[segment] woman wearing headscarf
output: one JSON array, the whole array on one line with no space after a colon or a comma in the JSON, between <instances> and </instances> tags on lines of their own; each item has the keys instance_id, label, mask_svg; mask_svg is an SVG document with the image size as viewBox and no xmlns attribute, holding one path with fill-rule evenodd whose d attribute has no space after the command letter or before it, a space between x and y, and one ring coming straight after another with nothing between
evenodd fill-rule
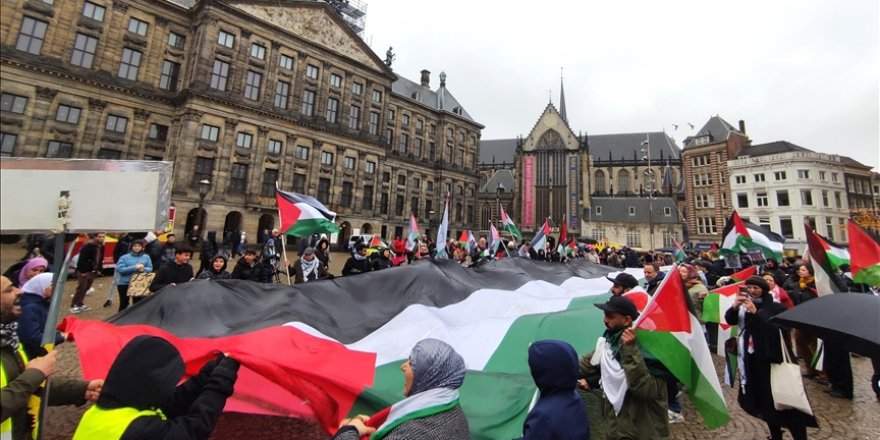
<instances>
[{"instance_id":1,"label":"woman wearing headscarf","mask_svg":"<svg viewBox=\"0 0 880 440\"><path fill-rule=\"evenodd\" d=\"M678 269L683 283L688 292L694 307L697 319L702 322L703 301L708 293L708 289L701 279L697 270L693 265L687 264L681 264Z\"/></svg>"},{"instance_id":2,"label":"woman wearing headscarf","mask_svg":"<svg viewBox=\"0 0 880 440\"><path fill-rule=\"evenodd\" d=\"M733 306L725 314L725 321L731 325L738 325L740 329L738 344L740 383L738 401L743 410L767 423L770 433L769 440L782 440L782 426L787 428L795 440L807 440L806 427L817 427L816 419L811 415L792 409L779 411L775 409L771 388L770 364L783 362L782 350L790 349L780 341L780 331L785 340L787 332L769 319L787 310L782 304L775 302L769 291L769 286L763 278L754 275L745 281L745 289L738 294Z\"/></svg>"},{"instance_id":3,"label":"woman wearing headscarf","mask_svg":"<svg viewBox=\"0 0 880 440\"><path fill-rule=\"evenodd\" d=\"M459 389L464 380L466 370L463 358L450 346L444 342L436 339L424 339L415 345L408 359L401 367L405 381L403 393L406 398L374 416L359 415L354 418L343 420L333 440L358 440L362 435L373 434L370 439L375 440L385 439L390 440L416 439L431 440L466 440L471 438L466 417L459 404Z\"/></svg>"},{"instance_id":4,"label":"woman wearing headscarf","mask_svg":"<svg viewBox=\"0 0 880 440\"><path fill-rule=\"evenodd\" d=\"M131 243L130 252L124 255L117 261L115 270L118 275L117 283L117 287L119 298L119 311L126 309L129 304L129 300L128 291L132 275L136 273L151 273L154 268L151 257L146 255L144 251L147 242L141 238ZM133 302L138 302L142 297L134 297Z\"/></svg>"},{"instance_id":5,"label":"woman wearing headscarf","mask_svg":"<svg viewBox=\"0 0 880 440\"><path fill-rule=\"evenodd\" d=\"M809 264L803 264L795 268L794 273L797 278L796 281L790 284L789 295L795 306L810 300L818 296L815 281L813 269ZM793 338L795 345L795 349L799 358L804 361L804 377L812 378L817 376L820 373L812 366L812 362L817 346L817 338L810 330L800 329L794 330Z\"/></svg>"},{"instance_id":6,"label":"woman wearing headscarf","mask_svg":"<svg viewBox=\"0 0 880 440\"><path fill-rule=\"evenodd\" d=\"M38 257L28 260L18 273L13 280L16 287L22 288L28 280L39 274L46 272L48 268L48 264L47 260L41 257Z\"/></svg>"},{"instance_id":7,"label":"woman wearing headscarf","mask_svg":"<svg viewBox=\"0 0 880 440\"><path fill-rule=\"evenodd\" d=\"M22 344L29 359L45 355L46 351L42 347L42 339L48 315L53 290L52 281L53 273L40 273L27 281L22 289L22 294L20 298L21 314L18 319L18 333L19 339ZM54 343L57 345L64 342L65 338L61 333L56 331Z\"/></svg>"}]
</instances>

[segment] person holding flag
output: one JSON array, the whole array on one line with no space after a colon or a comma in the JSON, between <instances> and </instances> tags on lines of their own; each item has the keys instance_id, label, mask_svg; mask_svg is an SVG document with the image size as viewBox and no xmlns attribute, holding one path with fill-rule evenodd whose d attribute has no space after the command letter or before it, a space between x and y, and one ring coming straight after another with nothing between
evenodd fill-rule
<instances>
[{"instance_id":1,"label":"person holding flag","mask_svg":"<svg viewBox=\"0 0 880 440\"><path fill-rule=\"evenodd\" d=\"M406 256L408 264L411 264L416 252L418 251L420 234L418 225L414 213L411 212L410 224L410 228L405 245Z\"/></svg>"},{"instance_id":2,"label":"person holding flag","mask_svg":"<svg viewBox=\"0 0 880 440\"><path fill-rule=\"evenodd\" d=\"M580 359L579 387L588 392L599 387L600 377L603 400L599 414L588 409L591 429L598 432L604 431L608 440L625 439L668 439L670 435L668 423L666 377L669 373L660 363L648 359L636 343L636 333L632 327L634 322L640 315L634 303L623 296L612 296L606 303L594 305L605 312L604 323L607 329L597 342L595 350Z\"/></svg>"}]
</instances>

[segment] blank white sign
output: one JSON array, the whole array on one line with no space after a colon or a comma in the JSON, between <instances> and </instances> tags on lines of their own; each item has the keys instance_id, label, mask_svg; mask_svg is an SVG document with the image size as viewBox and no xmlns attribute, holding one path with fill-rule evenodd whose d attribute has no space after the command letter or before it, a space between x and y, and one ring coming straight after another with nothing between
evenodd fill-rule
<instances>
[{"instance_id":1,"label":"blank white sign","mask_svg":"<svg viewBox=\"0 0 880 440\"><path fill-rule=\"evenodd\" d=\"M70 191L71 220L67 228L69 232L93 232L152 231L164 228L170 203L170 193L172 164L167 162L137 161L29 159L23 158L3 158L0 162L0 230L5 233L46 232L58 230L58 208L61 191Z\"/></svg>"}]
</instances>

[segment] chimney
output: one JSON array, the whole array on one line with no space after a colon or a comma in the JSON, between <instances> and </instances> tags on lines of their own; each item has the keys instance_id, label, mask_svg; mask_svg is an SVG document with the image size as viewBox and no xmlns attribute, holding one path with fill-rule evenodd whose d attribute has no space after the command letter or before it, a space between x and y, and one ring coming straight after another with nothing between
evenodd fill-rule
<instances>
[{"instance_id":1,"label":"chimney","mask_svg":"<svg viewBox=\"0 0 880 440\"><path fill-rule=\"evenodd\" d=\"M745 120L739 120L739 130L744 136L746 133Z\"/></svg>"},{"instance_id":2,"label":"chimney","mask_svg":"<svg viewBox=\"0 0 880 440\"><path fill-rule=\"evenodd\" d=\"M427 69L423 69L421 72L421 86L425 88L429 88L430 78L430 73Z\"/></svg>"}]
</instances>

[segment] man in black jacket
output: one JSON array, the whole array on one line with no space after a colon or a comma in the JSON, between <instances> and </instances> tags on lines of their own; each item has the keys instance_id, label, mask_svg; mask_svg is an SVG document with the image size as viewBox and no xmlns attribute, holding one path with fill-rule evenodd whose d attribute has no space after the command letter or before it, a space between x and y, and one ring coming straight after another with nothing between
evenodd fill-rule
<instances>
[{"instance_id":1,"label":"man in black jacket","mask_svg":"<svg viewBox=\"0 0 880 440\"><path fill-rule=\"evenodd\" d=\"M77 287L71 303L70 313L75 314L85 311L91 310L91 308L83 304L87 292L101 268L103 257L103 245L105 237L105 233L89 234L90 240L83 245L80 251L76 269L77 275Z\"/></svg>"},{"instance_id":2,"label":"man in black jacket","mask_svg":"<svg viewBox=\"0 0 880 440\"><path fill-rule=\"evenodd\" d=\"M175 253L174 260L165 265L160 268L150 286L149 291L156 292L167 286L175 286L180 283L190 282L194 276L193 268L189 263L192 252L188 247L182 245L175 248ZM137 303L139 298L135 297L133 302Z\"/></svg>"},{"instance_id":3,"label":"man in black jacket","mask_svg":"<svg viewBox=\"0 0 880 440\"><path fill-rule=\"evenodd\" d=\"M243 255L237 262L233 270L231 278L259 282L268 282L269 280L266 269L262 263L258 261L255 248L245 248Z\"/></svg>"},{"instance_id":4,"label":"man in black jacket","mask_svg":"<svg viewBox=\"0 0 880 440\"><path fill-rule=\"evenodd\" d=\"M159 337L143 335L133 339L122 349L108 372L106 380L97 403L84 413L73 439L119 438L124 440L145 439L207 439L211 435L227 399L233 392L239 366L237 361L222 354L202 367L199 373L176 387L184 373L185 365L179 352L171 343ZM125 416L133 410L137 413L135 417Z\"/></svg>"},{"instance_id":5,"label":"man in black jacket","mask_svg":"<svg viewBox=\"0 0 880 440\"><path fill-rule=\"evenodd\" d=\"M368 272L372 269L371 264L367 256L367 252L368 248L366 244L362 243L358 243L355 248L355 252L352 257L348 258L342 270L342 275L345 276L354 275Z\"/></svg>"}]
</instances>

